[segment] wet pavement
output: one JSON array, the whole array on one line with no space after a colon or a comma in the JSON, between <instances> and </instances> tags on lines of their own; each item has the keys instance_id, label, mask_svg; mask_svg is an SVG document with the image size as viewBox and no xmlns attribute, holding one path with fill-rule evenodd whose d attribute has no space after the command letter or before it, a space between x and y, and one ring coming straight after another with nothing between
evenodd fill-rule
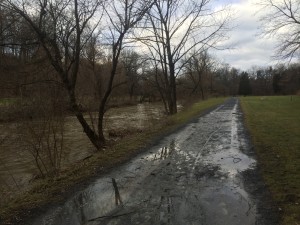
<instances>
[{"instance_id":1,"label":"wet pavement","mask_svg":"<svg viewBox=\"0 0 300 225\"><path fill-rule=\"evenodd\" d=\"M232 99L208 114L203 116L174 133L162 139L159 143L122 166L96 180L87 188L77 193L63 205L53 208L33 221L32 225L101 225L135 225L139 224L148 225L164 224L177 225L232 225L277 224L275 219L271 216L274 212L271 206L267 205L264 187L258 177L256 161L253 157L252 147L249 142L242 123L242 117L237 99ZM246 174L252 174L249 178Z\"/></svg>"}]
</instances>

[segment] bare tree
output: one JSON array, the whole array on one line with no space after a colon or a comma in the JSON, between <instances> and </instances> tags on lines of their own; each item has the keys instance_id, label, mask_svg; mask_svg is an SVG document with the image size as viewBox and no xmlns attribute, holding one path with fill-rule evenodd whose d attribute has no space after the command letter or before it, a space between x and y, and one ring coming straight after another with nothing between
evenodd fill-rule
<instances>
[{"instance_id":1,"label":"bare tree","mask_svg":"<svg viewBox=\"0 0 300 225\"><path fill-rule=\"evenodd\" d=\"M12 11L17 13L24 18L34 31L43 49L52 65L55 69L60 79L67 91L71 108L82 126L84 131L96 148L100 148L102 144L97 134L89 125L83 115L78 104L75 93L76 84L80 61L81 52L90 35L97 26L91 27L90 28L89 23L97 11L102 1L87 1L83 0L65 1L64 0L58 1L24 1L16 3L13 1L6 0L1 3L1 5Z\"/></svg>"},{"instance_id":2,"label":"bare tree","mask_svg":"<svg viewBox=\"0 0 300 225\"><path fill-rule=\"evenodd\" d=\"M192 89L190 93L190 96L196 93L199 88L201 93L201 97L204 101L205 96L204 89L205 75L207 75L213 64L213 62L210 56L207 51L203 51L205 52L200 52L200 54L193 54L189 59L187 62L183 62L185 65L184 69L185 73L190 80L192 81L193 85Z\"/></svg>"},{"instance_id":3,"label":"bare tree","mask_svg":"<svg viewBox=\"0 0 300 225\"><path fill-rule=\"evenodd\" d=\"M97 149L101 149L105 143L105 138L103 132L103 119L106 109L106 105L113 89L113 83L117 70L120 54L124 46L124 40L126 36L136 25L142 19L144 15L151 6L151 1L118 0L112 1L97 0L93 1L87 0L61 0L57 1L51 0L38 0L30 1L24 0L20 1L4 0L0 2L0 6L15 12L25 19L36 35L47 57L56 71L61 82L67 91L70 105L73 111L87 136ZM110 45L111 55L111 69L108 77L108 81L104 88L103 93L100 99L98 114L98 124L96 127L88 123L81 110L76 94L76 87L80 64L81 60L84 55L84 49L93 37L93 35L103 20L101 20L103 13L108 20L105 29L109 32L104 32L105 44Z\"/></svg>"},{"instance_id":4,"label":"bare tree","mask_svg":"<svg viewBox=\"0 0 300 225\"><path fill-rule=\"evenodd\" d=\"M165 81L168 81L165 79L167 79L166 75L159 65L159 61L154 58L151 59L153 60L148 60L150 67L147 72L146 76L144 76L144 80L153 87L157 90L163 102L165 110L165 112L169 113L169 107L167 99L167 90L169 90L167 85L169 84ZM153 57L155 56L153 55L152 55ZM147 93L148 95L150 94L148 93Z\"/></svg>"},{"instance_id":5,"label":"bare tree","mask_svg":"<svg viewBox=\"0 0 300 225\"><path fill-rule=\"evenodd\" d=\"M136 52L132 50L127 50L126 52L125 50L121 56L122 65L123 65L125 71L125 75L127 79L128 92L130 97L131 101L135 92L138 87L139 79L140 81L141 77L138 71L142 68L144 61L140 55Z\"/></svg>"},{"instance_id":6,"label":"bare tree","mask_svg":"<svg viewBox=\"0 0 300 225\"><path fill-rule=\"evenodd\" d=\"M263 0L258 3L261 7L262 14L261 19L263 31L263 35L267 37L271 37L275 36L278 40L277 51L277 57L291 60L294 57L300 57L300 0Z\"/></svg>"},{"instance_id":7,"label":"bare tree","mask_svg":"<svg viewBox=\"0 0 300 225\"><path fill-rule=\"evenodd\" d=\"M98 116L98 129L100 140L105 141L103 130L103 120L106 109L107 103L112 92L114 87L114 79L118 71L117 71L121 53L126 45L126 41L129 37L133 29L143 18L147 11L151 8L153 4L151 0L111 0L105 8L106 15L108 19L108 22L106 26L107 30L105 34L106 39L104 43L108 46L111 53L111 63L112 65L105 91L101 99L99 107Z\"/></svg>"},{"instance_id":8,"label":"bare tree","mask_svg":"<svg viewBox=\"0 0 300 225\"><path fill-rule=\"evenodd\" d=\"M148 14L148 24L147 29L144 29L145 38L139 40L148 47L152 59L159 63L155 63L163 73L163 78L165 86L163 93L167 102L168 107L167 114L173 114L177 112L177 108L176 77L181 71L184 65L179 62L184 58L188 56L191 51L198 53L206 50L211 47L216 47L217 43L224 38L224 33L227 29L230 15L226 9L214 10L210 8L211 0L202 0L198 1L186 0L157 0Z\"/></svg>"},{"instance_id":9,"label":"bare tree","mask_svg":"<svg viewBox=\"0 0 300 225\"><path fill-rule=\"evenodd\" d=\"M24 143L24 147L30 154L33 157L34 163L39 172L41 177L44 177L50 175L57 175L61 168L64 152L64 135L65 115L64 108L61 96L62 94L62 88L54 85L45 84L39 91L36 91L34 98L31 98L35 107L35 112L38 114L39 120L24 120L24 122L19 125L19 129L25 132L21 132L20 137Z\"/></svg>"}]
</instances>

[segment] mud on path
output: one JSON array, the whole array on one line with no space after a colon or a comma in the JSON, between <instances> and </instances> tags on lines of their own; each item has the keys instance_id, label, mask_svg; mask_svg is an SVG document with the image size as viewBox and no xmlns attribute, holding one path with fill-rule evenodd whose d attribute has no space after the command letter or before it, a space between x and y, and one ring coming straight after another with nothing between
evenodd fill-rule
<instances>
[{"instance_id":1,"label":"mud on path","mask_svg":"<svg viewBox=\"0 0 300 225\"><path fill-rule=\"evenodd\" d=\"M162 139L159 143L126 164L103 176L94 182L87 188L77 193L63 205L54 208L29 223L36 225L48 224L59 225L76 224L99 225L161 224L180 225L231 225L278 224L278 214L272 204L258 173L257 166L252 147L245 132L242 122L242 117L237 99L232 99L210 113L198 119L176 132Z\"/></svg>"}]
</instances>

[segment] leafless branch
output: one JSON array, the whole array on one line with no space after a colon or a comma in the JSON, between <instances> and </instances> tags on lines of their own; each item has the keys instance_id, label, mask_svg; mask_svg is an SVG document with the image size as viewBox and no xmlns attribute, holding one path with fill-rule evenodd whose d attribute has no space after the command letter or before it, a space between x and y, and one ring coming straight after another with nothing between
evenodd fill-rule
<instances>
[{"instance_id":1,"label":"leafless branch","mask_svg":"<svg viewBox=\"0 0 300 225\"><path fill-rule=\"evenodd\" d=\"M261 15L262 31L262 35L268 38L275 37L278 41L275 58L282 59L289 59L290 61L295 57L300 57L300 2L297 0L282 0L278 1L270 0L264 0L257 3L261 7L259 13Z\"/></svg>"}]
</instances>

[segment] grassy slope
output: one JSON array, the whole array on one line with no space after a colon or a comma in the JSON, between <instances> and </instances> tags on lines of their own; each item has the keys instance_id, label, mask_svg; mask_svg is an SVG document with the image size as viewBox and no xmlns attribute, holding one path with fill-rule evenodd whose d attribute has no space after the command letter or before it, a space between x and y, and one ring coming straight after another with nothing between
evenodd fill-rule
<instances>
[{"instance_id":1,"label":"grassy slope","mask_svg":"<svg viewBox=\"0 0 300 225\"><path fill-rule=\"evenodd\" d=\"M300 96L293 96L291 101L291 96L279 96L277 97L251 97L241 98L242 107L245 113L247 125L249 129L258 155L258 159L264 179L272 194L274 199L282 210L282 224L287 225L296 225L300 224Z\"/></svg>"},{"instance_id":2,"label":"grassy slope","mask_svg":"<svg viewBox=\"0 0 300 225\"><path fill-rule=\"evenodd\" d=\"M22 195L11 202L5 207L0 209L0 223L3 224L17 223L22 224L22 220L28 218L33 210L37 214L38 210L49 204L63 201L71 190L74 190L74 187L80 183L85 183L89 180L102 174L118 164L125 162L137 154L144 148L152 143L157 138L170 132L206 110L223 102L224 102L225 98L215 98L195 104L186 110L168 118L149 130L145 131L140 134L129 135L114 145L108 146L106 150L95 154L90 158L70 167L61 173L59 177L36 181L30 191L26 193L22 193Z\"/></svg>"}]
</instances>

